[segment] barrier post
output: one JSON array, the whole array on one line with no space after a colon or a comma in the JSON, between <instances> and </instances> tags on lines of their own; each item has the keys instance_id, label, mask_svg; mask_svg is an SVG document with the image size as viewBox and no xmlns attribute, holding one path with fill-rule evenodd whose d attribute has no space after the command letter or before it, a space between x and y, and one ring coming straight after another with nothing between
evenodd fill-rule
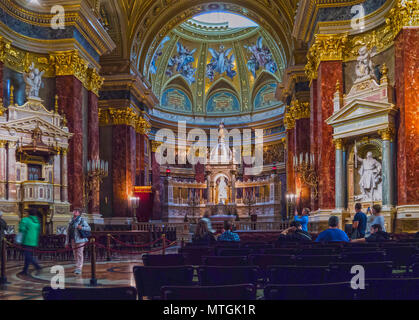
<instances>
[{"instance_id":1,"label":"barrier post","mask_svg":"<svg viewBox=\"0 0 419 320\"><path fill-rule=\"evenodd\" d=\"M96 249L95 238L91 238L91 273L90 286L97 286L96 271Z\"/></svg>"},{"instance_id":2,"label":"barrier post","mask_svg":"<svg viewBox=\"0 0 419 320\"><path fill-rule=\"evenodd\" d=\"M107 261L111 261L111 234L107 234Z\"/></svg>"},{"instance_id":3,"label":"barrier post","mask_svg":"<svg viewBox=\"0 0 419 320\"><path fill-rule=\"evenodd\" d=\"M6 284L7 282L6 272L7 252L7 244L5 239L2 239L1 254L0 259L1 257L1 271L0 280L0 284Z\"/></svg>"},{"instance_id":4,"label":"barrier post","mask_svg":"<svg viewBox=\"0 0 419 320\"><path fill-rule=\"evenodd\" d=\"M162 240L163 244L162 251L163 255L165 255L166 247L166 236L163 232L162 236Z\"/></svg>"}]
</instances>

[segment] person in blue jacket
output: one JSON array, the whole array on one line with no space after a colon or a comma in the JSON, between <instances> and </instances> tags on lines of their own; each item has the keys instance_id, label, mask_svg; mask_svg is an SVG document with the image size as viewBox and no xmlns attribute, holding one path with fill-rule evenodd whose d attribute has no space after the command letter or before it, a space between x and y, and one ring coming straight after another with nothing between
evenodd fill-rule
<instances>
[{"instance_id":1,"label":"person in blue jacket","mask_svg":"<svg viewBox=\"0 0 419 320\"><path fill-rule=\"evenodd\" d=\"M303 231L308 232L309 213L311 211L307 208L304 208L300 214L297 209L295 212L295 216L294 221L296 221L301 223L302 229Z\"/></svg>"}]
</instances>

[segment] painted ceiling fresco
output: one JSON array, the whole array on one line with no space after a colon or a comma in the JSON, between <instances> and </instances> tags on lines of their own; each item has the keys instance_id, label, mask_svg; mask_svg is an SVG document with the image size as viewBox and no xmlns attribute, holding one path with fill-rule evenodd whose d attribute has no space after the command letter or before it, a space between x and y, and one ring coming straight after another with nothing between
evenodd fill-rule
<instances>
[{"instance_id":1,"label":"painted ceiling fresco","mask_svg":"<svg viewBox=\"0 0 419 320\"><path fill-rule=\"evenodd\" d=\"M276 83L281 82L281 74L284 64L282 49L278 47L268 33L261 27L237 28L227 28L220 32L212 30L218 26L214 23L209 26L197 26L195 19L192 24L184 23L176 28L163 39L153 56L149 68L149 78L152 85L152 90L161 101L160 105L162 109L185 113L216 115L224 115L245 114L275 107L282 104L275 100Z\"/></svg>"}]
</instances>

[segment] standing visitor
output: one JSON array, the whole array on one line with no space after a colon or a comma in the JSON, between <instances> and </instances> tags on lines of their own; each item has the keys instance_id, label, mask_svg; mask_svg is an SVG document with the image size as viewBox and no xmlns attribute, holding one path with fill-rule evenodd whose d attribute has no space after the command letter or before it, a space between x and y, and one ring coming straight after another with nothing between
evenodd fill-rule
<instances>
[{"instance_id":1,"label":"standing visitor","mask_svg":"<svg viewBox=\"0 0 419 320\"><path fill-rule=\"evenodd\" d=\"M28 274L28 269L30 264L33 264L38 272L41 270L41 266L38 263L35 257L33 256L35 248L38 247L38 244L41 226L38 217L38 211L35 209L29 209L29 216L22 219L19 225L20 241L22 245L24 252L24 266L23 270L21 274L26 275Z\"/></svg>"},{"instance_id":2,"label":"standing visitor","mask_svg":"<svg viewBox=\"0 0 419 320\"><path fill-rule=\"evenodd\" d=\"M367 218L366 214L362 212L362 206L360 203L356 203L355 206L355 210L356 214L355 214L352 226L352 239L355 239L364 238L365 236L367 224Z\"/></svg>"},{"instance_id":3,"label":"standing visitor","mask_svg":"<svg viewBox=\"0 0 419 320\"><path fill-rule=\"evenodd\" d=\"M308 208L304 208L300 214L297 209L295 212L295 216L294 221L300 222L302 227L302 230L306 232L308 232L309 213L310 212Z\"/></svg>"},{"instance_id":4,"label":"standing visitor","mask_svg":"<svg viewBox=\"0 0 419 320\"><path fill-rule=\"evenodd\" d=\"M83 266L84 258L84 245L88 242L88 238L87 238L90 234L91 229L87 222L81 216L80 211L74 209L73 213L73 217L70 221L67 229L66 242L66 247L71 246L73 250L73 254L75 259L75 274L81 274Z\"/></svg>"}]
</instances>

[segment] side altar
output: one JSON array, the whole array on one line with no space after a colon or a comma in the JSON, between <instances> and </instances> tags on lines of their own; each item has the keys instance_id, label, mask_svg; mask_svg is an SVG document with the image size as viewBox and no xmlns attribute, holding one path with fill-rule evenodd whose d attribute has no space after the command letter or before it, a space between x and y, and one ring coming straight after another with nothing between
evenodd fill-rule
<instances>
[{"instance_id":1,"label":"side altar","mask_svg":"<svg viewBox=\"0 0 419 320\"><path fill-rule=\"evenodd\" d=\"M381 66L381 77L379 81L375 78L370 54L365 46L359 50L359 56L356 68L356 78L353 86L346 96L342 96L338 87L334 96L334 113L326 122L333 127L333 133L336 156L335 173L336 177L335 196L335 208L330 214L340 215L343 222L350 223L355 213L354 208L355 203L359 202L364 206L364 211L375 204L382 205L387 231L393 231L394 227L396 181L395 176L395 151L394 138L396 129L396 116L398 111L394 103L393 89L389 83L387 75L388 70L385 64ZM321 214L313 216L313 220L321 221Z\"/></svg>"}]
</instances>

